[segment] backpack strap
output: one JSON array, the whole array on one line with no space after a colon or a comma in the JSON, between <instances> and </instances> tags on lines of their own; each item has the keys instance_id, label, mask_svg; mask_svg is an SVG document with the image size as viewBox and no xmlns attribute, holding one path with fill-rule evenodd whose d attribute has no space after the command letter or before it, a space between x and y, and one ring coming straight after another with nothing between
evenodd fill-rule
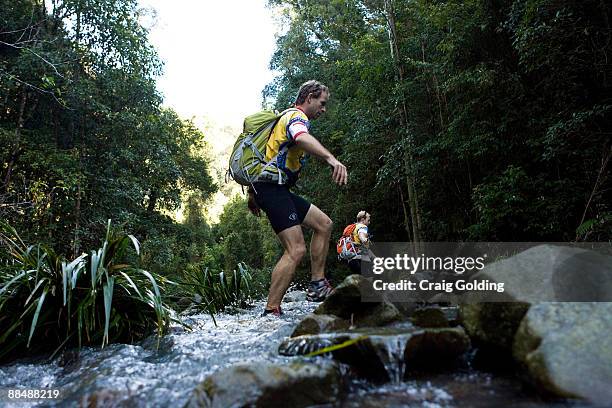
<instances>
[{"instance_id":1,"label":"backpack strap","mask_svg":"<svg viewBox=\"0 0 612 408\"><path fill-rule=\"evenodd\" d=\"M265 169L273 165L276 167L278 176L278 184L281 185L283 184L283 179L282 175L281 170L284 172L279 163L278 164L278 159L281 154L287 152L292 145L290 142L282 143L279 150L275 156L271 158L267 163L264 159L259 153L258 157L264 164L260 171L260 174L264 172ZM288 108L282 112L274 122L270 130L270 135L272 133L282 117L287 113L294 111L300 111L296 108Z\"/></svg>"}]
</instances>

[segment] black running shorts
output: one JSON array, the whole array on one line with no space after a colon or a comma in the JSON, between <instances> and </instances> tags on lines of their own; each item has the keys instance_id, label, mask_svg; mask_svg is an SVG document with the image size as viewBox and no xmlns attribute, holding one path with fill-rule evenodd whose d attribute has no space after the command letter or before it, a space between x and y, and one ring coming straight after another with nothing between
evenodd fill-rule
<instances>
[{"instance_id":1,"label":"black running shorts","mask_svg":"<svg viewBox=\"0 0 612 408\"><path fill-rule=\"evenodd\" d=\"M284 230L293 226L302 224L311 205L308 201L289 191L288 186L271 183L254 183L255 195L255 202L266 214L276 235Z\"/></svg>"}]
</instances>

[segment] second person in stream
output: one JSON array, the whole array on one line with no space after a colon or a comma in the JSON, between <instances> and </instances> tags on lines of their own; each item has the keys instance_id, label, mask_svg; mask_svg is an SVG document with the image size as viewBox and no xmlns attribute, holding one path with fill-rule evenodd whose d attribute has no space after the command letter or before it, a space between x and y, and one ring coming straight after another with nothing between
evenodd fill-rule
<instances>
[{"instance_id":1,"label":"second person in stream","mask_svg":"<svg viewBox=\"0 0 612 408\"><path fill-rule=\"evenodd\" d=\"M331 154L314 136L309 133L310 121L318 118L325 112L330 93L326 86L315 80L310 80L303 84L300 88L294 104L296 109L289 110L282 116L270 135L266 148L266 162L275 156L287 142L290 148L283 154L279 155L272 172L281 170L288 180L284 184L260 182L254 183L253 188L249 188L248 206L251 212L259 217L261 209L265 212L284 249L284 253L272 271L268 300L263 315L272 314L279 316L283 313L280 306L282 299L293 278L296 268L306 253L306 247L301 225L312 229L313 233L310 247L311 263L311 280L307 292L307 301L323 301L333 289L325 277L325 264L333 222L322 210L289 190L297 180L307 153L314 155L332 167L332 181L340 186L347 183L348 175L346 167Z\"/></svg>"}]
</instances>

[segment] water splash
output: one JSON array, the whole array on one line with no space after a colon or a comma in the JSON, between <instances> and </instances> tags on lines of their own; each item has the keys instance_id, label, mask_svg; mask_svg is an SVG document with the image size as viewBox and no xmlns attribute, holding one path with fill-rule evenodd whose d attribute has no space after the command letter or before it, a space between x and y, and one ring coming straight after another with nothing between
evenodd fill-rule
<instances>
[{"instance_id":1,"label":"water splash","mask_svg":"<svg viewBox=\"0 0 612 408\"><path fill-rule=\"evenodd\" d=\"M21 361L0 367L0 389L18 388L23 389L60 389L61 401L38 401L10 403L1 402L3 406L20 408L36 406L43 403L47 406L80 406L84 397L91 396L101 399L136 407L184 405L193 389L210 374L219 369L240 362L263 360L282 363L290 361L289 357L278 356L278 345L284 337L289 336L301 318L312 311L318 305L301 300L283 304L284 315L280 319L273 316L260 317L265 302L257 302L253 309L241 311L237 314L220 314L216 316L217 327L208 315L196 315L185 318L186 322L192 326L193 331L186 331L178 326L171 327L171 333L162 339L160 349L156 350L156 338L150 338L135 345L115 344L103 348L83 348L77 361L64 362L61 357L47 363Z\"/></svg>"},{"instance_id":2,"label":"water splash","mask_svg":"<svg viewBox=\"0 0 612 408\"><path fill-rule=\"evenodd\" d=\"M379 343L381 345L375 348L377 354L384 367L389 379L392 384L398 384L402 382L405 374L405 363L404 354L407 343L411 336L403 335L399 335L395 336L371 336L372 343Z\"/></svg>"}]
</instances>

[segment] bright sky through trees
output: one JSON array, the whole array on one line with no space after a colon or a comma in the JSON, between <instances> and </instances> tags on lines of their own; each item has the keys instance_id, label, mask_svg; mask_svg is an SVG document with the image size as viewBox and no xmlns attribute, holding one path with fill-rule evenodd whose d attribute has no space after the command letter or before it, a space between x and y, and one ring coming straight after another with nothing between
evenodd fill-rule
<instances>
[{"instance_id":1,"label":"bright sky through trees","mask_svg":"<svg viewBox=\"0 0 612 408\"><path fill-rule=\"evenodd\" d=\"M140 0L141 6L155 8L157 15L149 37L165 63L164 76L158 80L158 87L165 97L165 105L174 108L182 117L205 116L218 123L240 127L243 117L259 109L261 101L261 89L274 77L267 67L275 46L274 35L276 28L272 18L272 11L265 7L265 0ZM145 18L144 25L150 25L151 21Z\"/></svg>"}]
</instances>

